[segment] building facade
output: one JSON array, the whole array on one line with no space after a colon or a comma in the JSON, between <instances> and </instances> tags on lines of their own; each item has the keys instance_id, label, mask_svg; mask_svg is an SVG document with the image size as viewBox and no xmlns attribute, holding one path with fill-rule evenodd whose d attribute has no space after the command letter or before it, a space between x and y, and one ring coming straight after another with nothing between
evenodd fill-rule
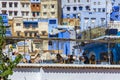
<instances>
[{"instance_id":1,"label":"building facade","mask_svg":"<svg viewBox=\"0 0 120 80\"><path fill-rule=\"evenodd\" d=\"M31 0L31 7L32 17L35 18L40 18L41 7L41 3L40 0Z\"/></svg>"},{"instance_id":2,"label":"building facade","mask_svg":"<svg viewBox=\"0 0 120 80\"><path fill-rule=\"evenodd\" d=\"M52 50L54 54L55 53L61 53L65 55L72 55L73 46L77 43L75 41L71 41L67 40L68 41L60 40L52 40L50 41L49 42L49 50ZM50 32L49 37L49 38L53 38L66 39L75 39L76 37L75 36L75 32L73 28L72 29L70 25L69 27L67 26L63 26L59 25L56 27L52 28L52 32ZM71 29L69 29L70 26Z\"/></svg>"},{"instance_id":3,"label":"building facade","mask_svg":"<svg viewBox=\"0 0 120 80\"><path fill-rule=\"evenodd\" d=\"M8 1L1 0L0 3L0 10L1 8L0 13L4 14L8 14L8 19L12 19L12 18L17 16L18 17L22 16L21 15L21 6L20 8L21 4L20 6L20 0L6 0Z\"/></svg>"},{"instance_id":4,"label":"building facade","mask_svg":"<svg viewBox=\"0 0 120 80\"><path fill-rule=\"evenodd\" d=\"M60 10L61 3L60 5L61 2L58 0L41 0L41 18L58 18L58 23L60 23L61 13L60 15L61 11L60 12L61 8Z\"/></svg>"},{"instance_id":5,"label":"building facade","mask_svg":"<svg viewBox=\"0 0 120 80\"><path fill-rule=\"evenodd\" d=\"M32 18L32 16L31 5L30 0L20 0L20 5L21 13L21 17L26 18Z\"/></svg>"},{"instance_id":6,"label":"building facade","mask_svg":"<svg viewBox=\"0 0 120 80\"><path fill-rule=\"evenodd\" d=\"M111 10L112 4L111 6L111 1L109 0L110 1L104 0L99 0L101 1L97 0L62 0L62 13L63 23L65 23L64 19L66 19L67 17L68 22L67 24L73 24L71 20L71 23L69 21L71 18L74 22L74 19L78 19L78 20L80 24L79 26L80 26L82 32L85 28L86 31L87 28L86 27L92 26L93 27L91 24L95 23L94 26L96 27L101 24L102 25L101 23L108 21L109 23L110 18L109 20L110 15L109 15ZM83 25L86 24L88 25ZM92 14L93 13L95 14ZM93 16L95 17L92 17ZM89 18L90 17L92 18ZM97 18L98 17L100 18ZM90 22L87 22L88 21ZM86 22L88 23L85 23Z\"/></svg>"}]
</instances>

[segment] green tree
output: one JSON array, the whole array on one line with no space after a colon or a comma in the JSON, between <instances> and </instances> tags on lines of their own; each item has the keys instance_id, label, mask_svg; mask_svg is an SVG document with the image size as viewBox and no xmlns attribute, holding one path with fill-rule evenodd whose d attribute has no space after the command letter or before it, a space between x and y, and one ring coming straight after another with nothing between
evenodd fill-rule
<instances>
[{"instance_id":1,"label":"green tree","mask_svg":"<svg viewBox=\"0 0 120 80\"><path fill-rule=\"evenodd\" d=\"M3 78L4 80L8 80L8 76L13 74L13 69L15 68L22 58L22 54L21 56L20 54L16 56L15 60L13 61L8 58L8 56L5 56L2 51L3 47L5 43L6 38L5 34L6 32L6 28L3 24L3 21L1 16L0 19L0 78Z\"/></svg>"}]
</instances>

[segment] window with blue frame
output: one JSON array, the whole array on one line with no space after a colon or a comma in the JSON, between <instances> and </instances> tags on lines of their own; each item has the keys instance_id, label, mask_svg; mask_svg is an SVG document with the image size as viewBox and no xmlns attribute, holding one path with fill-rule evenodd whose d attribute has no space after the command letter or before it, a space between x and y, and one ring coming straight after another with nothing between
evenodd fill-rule
<instances>
[{"instance_id":1,"label":"window with blue frame","mask_svg":"<svg viewBox=\"0 0 120 80\"><path fill-rule=\"evenodd\" d=\"M81 6L80 5L79 10L82 10L84 8Z\"/></svg>"},{"instance_id":2,"label":"window with blue frame","mask_svg":"<svg viewBox=\"0 0 120 80\"><path fill-rule=\"evenodd\" d=\"M50 35L49 33L49 37L58 37L58 34Z\"/></svg>"},{"instance_id":3,"label":"window with blue frame","mask_svg":"<svg viewBox=\"0 0 120 80\"><path fill-rule=\"evenodd\" d=\"M120 15L115 15L116 18L120 17L118 16Z\"/></svg>"},{"instance_id":4,"label":"window with blue frame","mask_svg":"<svg viewBox=\"0 0 120 80\"><path fill-rule=\"evenodd\" d=\"M49 20L49 24L56 24L56 20Z\"/></svg>"},{"instance_id":5,"label":"window with blue frame","mask_svg":"<svg viewBox=\"0 0 120 80\"><path fill-rule=\"evenodd\" d=\"M67 7L67 11L70 11L70 7Z\"/></svg>"},{"instance_id":6,"label":"window with blue frame","mask_svg":"<svg viewBox=\"0 0 120 80\"><path fill-rule=\"evenodd\" d=\"M70 18L70 14L65 15L68 17L66 18Z\"/></svg>"},{"instance_id":7,"label":"window with blue frame","mask_svg":"<svg viewBox=\"0 0 120 80\"><path fill-rule=\"evenodd\" d=\"M23 22L25 28L37 28L38 27L38 23L36 22Z\"/></svg>"},{"instance_id":8,"label":"window with blue frame","mask_svg":"<svg viewBox=\"0 0 120 80\"><path fill-rule=\"evenodd\" d=\"M73 7L73 10L76 11L77 9L77 7Z\"/></svg>"},{"instance_id":9,"label":"window with blue frame","mask_svg":"<svg viewBox=\"0 0 120 80\"><path fill-rule=\"evenodd\" d=\"M73 14L73 17L76 18L76 14Z\"/></svg>"},{"instance_id":10,"label":"window with blue frame","mask_svg":"<svg viewBox=\"0 0 120 80\"><path fill-rule=\"evenodd\" d=\"M4 19L8 18L6 16L2 16L3 20Z\"/></svg>"},{"instance_id":11,"label":"window with blue frame","mask_svg":"<svg viewBox=\"0 0 120 80\"><path fill-rule=\"evenodd\" d=\"M86 10L90 10L90 7L88 6L86 6Z\"/></svg>"}]
</instances>

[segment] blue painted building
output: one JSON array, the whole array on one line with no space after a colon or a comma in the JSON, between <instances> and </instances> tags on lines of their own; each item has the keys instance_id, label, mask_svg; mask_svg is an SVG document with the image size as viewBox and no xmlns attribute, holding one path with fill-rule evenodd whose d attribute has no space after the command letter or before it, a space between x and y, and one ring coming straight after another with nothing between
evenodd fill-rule
<instances>
[{"instance_id":1,"label":"blue painted building","mask_svg":"<svg viewBox=\"0 0 120 80\"><path fill-rule=\"evenodd\" d=\"M70 33L66 28L62 29L64 28L58 28L59 24L58 26L58 19L54 18L55 19L52 18L50 19L49 19L48 23L49 27L48 30L49 34L49 38L64 38L69 39L70 37ZM62 53L66 55L70 54L70 41L61 41L55 40L57 41L49 41L49 50L58 50L57 54L58 53L61 53L62 50Z\"/></svg>"},{"instance_id":2,"label":"blue painted building","mask_svg":"<svg viewBox=\"0 0 120 80\"><path fill-rule=\"evenodd\" d=\"M110 20L113 21L120 21L120 11L119 13L120 7L118 6L113 6L112 11L110 15Z\"/></svg>"},{"instance_id":3,"label":"blue painted building","mask_svg":"<svg viewBox=\"0 0 120 80\"><path fill-rule=\"evenodd\" d=\"M49 50L59 50L58 53L59 53L63 52L61 53L67 55L71 54L70 51L70 41L66 41L56 40L57 41L53 41L49 42ZM51 35L50 33L49 37L52 38L62 38L69 39L70 37L70 32L66 30L64 30L58 33L54 34Z\"/></svg>"},{"instance_id":4,"label":"blue painted building","mask_svg":"<svg viewBox=\"0 0 120 80\"><path fill-rule=\"evenodd\" d=\"M6 26L6 36L12 36L11 30L9 25L8 22L8 15L6 14L0 14L1 18L2 16L3 21L3 25Z\"/></svg>"},{"instance_id":5,"label":"blue painted building","mask_svg":"<svg viewBox=\"0 0 120 80\"><path fill-rule=\"evenodd\" d=\"M51 33L53 29L58 27L58 19L56 18L50 18L48 19L48 23L49 29L48 27L48 32Z\"/></svg>"}]
</instances>

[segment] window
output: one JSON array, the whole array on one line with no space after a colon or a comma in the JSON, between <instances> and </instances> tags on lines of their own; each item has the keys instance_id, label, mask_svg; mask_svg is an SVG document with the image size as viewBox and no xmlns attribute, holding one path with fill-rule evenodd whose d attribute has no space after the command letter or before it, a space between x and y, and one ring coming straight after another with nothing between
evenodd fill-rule
<instances>
[{"instance_id":1,"label":"window","mask_svg":"<svg viewBox=\"0 0 120 80\"><path fill-rule=\"evenodd\" d=\"M93 8L93 11L96 12L96 8Z\"/></svg>"},{"instance_id":2,"label":"window","mask_svg":"<svg viewBox=\"0 0 120 80\"><path fill-rule=\"evenodd\" d=\"M81 6L80 5L79 10L82 10L84 8Z\"/></svg>"},{"instance_id":3,"label":"window","mask_svg":"<svg viewBox=\"0 0 120 80\"><path fill-rule=\"evenodd\" d=\"M24 12L22 12L22 16L24 16Z\"/></svg>"},{"instance_id":4,"label":"window","mask_svg":"<svg viewBox=\"0 0 120 80\"><path fill-rule=\"evenodd\" d=\"M98 5L100 5L100 2L98 2Z\"/></svg>"},{"instance_id":5,"label":"window","mask_svg":"<svg viewBox=\"0 0 120 80\"><path fill-rule=\"evenodd\" d=\"M80 2L80 0L77 1Z\"/></svg>"},{"instance_id":6,"label":"window","mask_svg":"<svg viewBox=\"0 0 120 80\"><path fill-rule=\"evenodd\" d=\"M67 0L68 3L70 3L70 0Z\"/></svg>"},{"instance_id":7,"label":"window","mask_svg":"<svg viewBox=\"0 0 120 80\"><path fill-rule=\"evenodd\" d=\"M14 7L18 7L18 3L14 3Z\"/></svg>"},{"instance_id":8,"label":"window","mask_svg":"<svg viewBox=\"0 0 120 80\"><path fill-rule=\"evenodd\" d=\"M37 16L39 16L39 12L37 12Z\"/></svg>"},{"instance_id":9,"label":"window","mask_svg":"<svg viewBox=\"0 0 120 80\"><path fill-rule=\"evenodd\" d=\"M39 44L35 44L35 48L39 49L40 48L40 44L38 43Z\"/></svg>"},{"instance_id":10,"label":"window","mask_svg":"<svg viewBox=\"0 0 120 80\"><path fill-rule=\"evenodd\" d=\"M52 41L49 41L49 45L52 46Z\"/></svg>"},{"instance_id":11,"label":"window","mask_svg":"<svg viewBox=\"0 0 120 80\"><path fill-rule=\"evenodd\" d=\"M34 36L34 37L38 35L37 34L35 31Z\"/></svg>"},{"instance_id":12,"label":"window","mask_svg":"<svg viewBox=\"0 0 120 80\"><path fill-rule=\"evenodd\" d=\"M35 7L35 5L31 5L34 7Z\"/></svg>"},{"instance_id":13,"label":"window","mask_svg":"<svg viewBox=\"0 0 120 80\"><path fill-rule=\"evenodd\" d=\"M103 7L102 12L105 12L105 8L104 9Z\"/></svg>"},{"instance_id":14,"label":"window","mask_svg":"<svg viewBox=\"0 0 120 80\"><path fill-rule=\"evenodd\" d=\"M56 24L56 20L49 20L49 24ZM54 26L53 27L54 29Z\"/></svg>"},{"instance_id":15,"label":"window","mask_svg":"<svg viewBox=\"0 0 120 80\"><path fill-rule=\"evenodd\" d=\"M47 5L43 5L43 8L47 8Z\"/></svg>"},{"instance_id":16,"label":"window","mask_svg":"<svg viewBox=\"0 0 120 80\"><path fill-rule=\"evenodd\" d=\"M73 17L76 18L76 14L73 14Z\"/></svg>"},{"instance_id":17,"label":"window","mask_svg":"<svg viewBox=\"0 0 120 80\"><path fill-rule=\"evenodd\" d=\"M25 4L22 4L22 7L25 7Z\"/></svg>"},{"instance_id":18,"label":"window","mask_svg":"<svg viewBox=\"0 0 120 80\"><path fill-rule=\"evenodd\" d=\"M70 11L70 7L67 7L67 11Z\"/></svg>"},{"instance_id":19,"label":"window","mask_svg":"<svg viewBox=\"0 0 120 80\"><path fill-rule=\"evenodd\" d=\"M29 12L26 12L26 16L30 15L29 14Z\"/></svg>"},{"instance_id":20,"label":"window","mask_svg":"<svg viewBox=\"0 0 120 80\"><path fill-rule=\"evenodd\" d=\"M17 16L17 13L19 12L15 11L14 14L14 16Z\"/></svg>"},{"instance_id":21,"label":"window","mask_svg":"<svg viewBox=\"0 0 120 80\"><path fill-rule=\"evenodd\" d=\"M96 2L94 2L94 5L96 5Z\"/></svg>"},{"instance_id":22,"label":"window","mask_svg":"<svg viewBox=\"0 0 120 80\"><path fill-rule=\"evenodd\" d=\"M18 37L19 35L20 37L20 32L16 32Z\"/></svg>"},{"instance_id":23,"label":"window","mask_svg":"<svg viewBox=\"0 0 120 80\"><path fill-rule=\"evenodd\" d=\"M27 9L29 6L29 4L26 4Z\"/></svg>"},{"instance_id":24,"label":"window","mask_svg":"<svg viewBox=\"0 0 120 80\"><path fill-rule=\"evenodd\" d=\"M118 3L118 6L120 6L120 3Z\"/></svg>"},{"instance_id":25,"label":"window","mask_svg":"<svg viewBox=\"0 0 120 80\"><path fill-rule=\"evenodd\" d=\"M86 6L86 10L90 10L90 7L88 6Z\"/></svg>"},{"instance_id":26,"label":"window","mask_svg":"<svg viewBox=\"0 0 120 80\"><path fill-rule=\"evenodd\" d=\"M94 23L95 23L96 19L97 18L91 18L91 22Z\"/></svg>"},{"instance_id":27,"label":"window","mask_svg":"<svg viewBox=\"0 0 120 80\"><path fill-rule=\"evenodd\" d=\"M84 20L85 18L85 23L88 23L89 18L85 17Z\"/></svg>"},{"instance_id":28,"label":"window","mask_svg":"<svg viewBox=\"0 0 120 80\"><path fill-rule=\"evenodd\" d=\"M76 3L76 0L74 0L74 3Z\"/></svg>"},{"instance_id":29,"label":"window","mask_svg":"<svg viewBox=\"0 0 120 80\"><path fill-rule=\"evenodd\" d=\"M21 23L16 23L16 26L21 26Z\"/></svg>"},{"instance_id":30,"label":"window","mask_svg":"<svg viewBox=\"0 0 120 80\"><path fill-rule=\"evenodd\" d=\"M46 34L46 31L41 31L43 36L44 35Z\"/></svg>"},{"instance_id":31,"label":"window","mask_svg":"<svg viewBox=\"0 0 120 80\"><path fill-rule=\"evenodd\" d=\"M105 19L106 18L101 18L101 23L104 23Z\"/></svg>"},{"instance_id":32,"label":"window","mask_svg":"<svg viewBox=\"0 0 120 80\"><path fill-rule=\"evenodd\" d=\"M77 7L73 7L73 10L76 11L77 9Z\"/></svg>"},{"instance_id":33,"label":"window","mask_svg":"<svg viewBox=\"0 0 120 80\"><path fill-rule=\"evenodd\" d=\"M9 7L12 7L12 2L10 2L9 5Z\"/></svg>"},{"instance_id":34,"label":"window","mask_svg":"<svg viewBox=\"0 0 120 80\"><path fill-rule=\"evenodd\" d=\"M36 6L39 7L39 5Z\"/></svg>"},{"instance_id":35,"label":"window","mask_svg":"<svg viewBox=\"0 0 120 80\"><path fill-rule=\"evenodd\" d=\"M32 16L35 17L35 12L32 12Z\"/></svg>"},{"instance_id":36,"label":"window","mask_svg":"<svg viewBox=\"0 0 120 80\"><path fill-rule=\"evenodd\" d=\"M98 8L98 12L101 12L101 8Z\"/></svg>"},{"instance_id":37,"label":"window","mask_svg":"<svg viewBox=\"0 0 120 80\"><path fill-rule=\"evenodd\" d=\"M43 15L46 16L47 14L47 12L43 12Z\"/></svg>"},{"instance_id":38,"label":"window","mask_svg":"<svg viewBox=\"0 0 120 80\"><path fill-rule=\"evenodd\" d=\"M51 8L55 8L55 5L51 5Z\"/></svg>"},{"instance_id":39,"label":"window","mask_svg":"<svg viewBox=\"0 0 120 80\"><path fill-rule=\"evenodd\" d=\"M6 10L2 10L2 14L6 14L7 11Z\"/></svg>"},{"instance_id":40,"label":"window","mask_svg":"<svg viewBox=\"0 0 120 80\"><path fill-rule=\"evenodd\" d=\"M2 8L6 8L6 4L8 4L6 2L2 2Z\"/></svg>"},{"instance_id":41,"label":"window","mask_svg":"<svg viewBox=\"0 0 120 80\"><path fill-rule=\"evenodd\" d=\"M89 0L86 1L89 2Z\"/></svg>"},{"instance_id":42,"label":"window","mask_svg":"<svg viewBox=\"0 0 120 80\"><path fill-rule=\"evenodd\" d=\"M51 12L51 15L55 15L55 12Z\"/></svg>"},{"instance_id":43,"label":"window","mask_svg":"<svg viewBox=\"0 0 120 80\"><path fill-rule=\"evenodd\" d=\"M32 37L32 32L30 32L30 37Z\"/></svg>"},{"instance_id":44,"label":"window","mask_svg":"<svg viewBox=\"0 0 120 80\"><path fill-rule=\"evenodd\" d=\"M68 17L66 18L70 18L70 15L69 14L65 15Z\"/></svg>"},{"instance_id":45,"label":"window","mask_svg":"<svg viewBox=\"0 0 120 80\"><path fill-rule=\"evenodd\" d=\"M26 37L28 33L26 32L24 34Z\"/></svg>"},{"instance_id":46,"label":"window","mask_svg":"<svg viewBox=\"0 0 120 80\"><path fill-rule=\"evenodd\" d=\"M12 11L9 11L9 16L12 16Z\"/></svg>"}]
</instances>

